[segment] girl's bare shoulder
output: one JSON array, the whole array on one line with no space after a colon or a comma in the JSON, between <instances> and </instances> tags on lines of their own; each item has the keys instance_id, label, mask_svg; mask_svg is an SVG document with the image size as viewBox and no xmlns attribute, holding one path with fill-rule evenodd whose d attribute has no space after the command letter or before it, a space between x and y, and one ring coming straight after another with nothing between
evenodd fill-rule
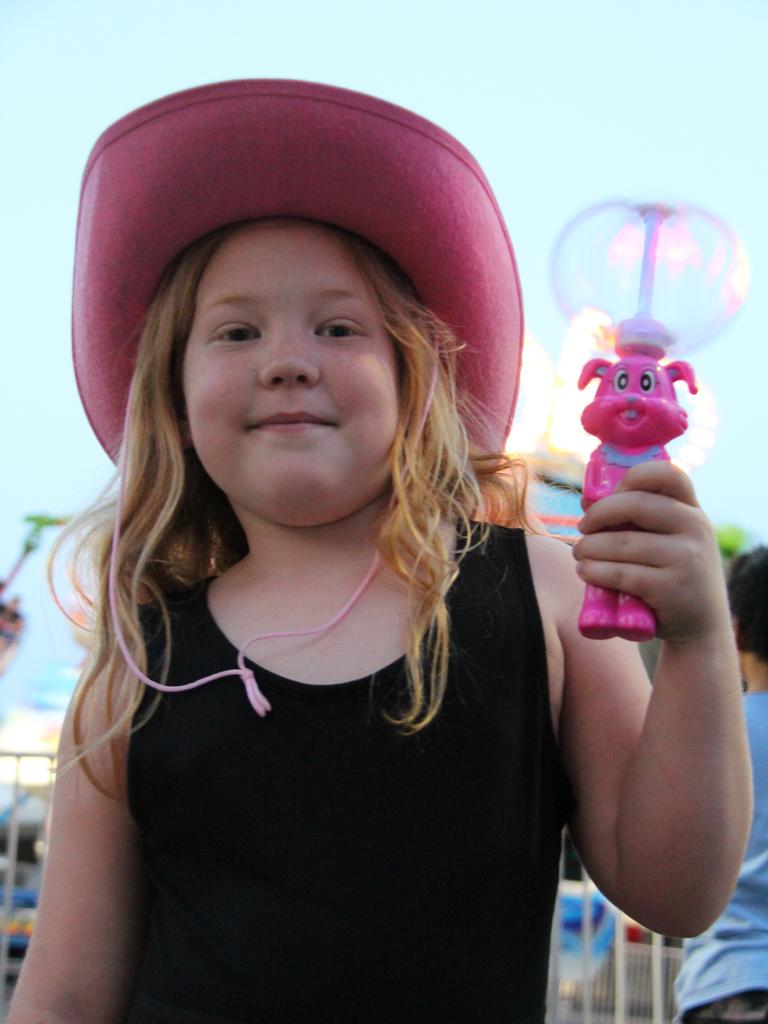
<instances>
[{"instance_id":1,"label":"girl's bare shoulder","mask_svg":"<svg viewBox=\"0 0 768 1024\"><path fill-rule=\"evenodd\" d=\"M526 534L526 540L528 553L532 574L540 603L547 606L541 610L553 615L561 615L574 604L578 605L583 595L583 586L576 572L575 563L568 543L553 537L537 534Z\"/></svg>"},{"instance_id":2,"label":"girl's bare shoulder","mask_svg":"<svg viewBox=\"0 0 768 1024\"><path fill-rule=\"evenodd\" d=\"M583 589L574 568L573 559L567 544L554 538L528 533L526 540L529 561L544 634L547 660L551 711L555 728L558 733L563 701L565 678L565 652L564 639L566 635L569 616L578 617L578 608Z\"/></svg>"},{"instance_id":3,"label":"girl's bare shoulder","mask_svg":"<svg viewBox=\"0 0 768 1024\"><path fill-rule=\"evenodd\" d=\"M584 714L592 721L600 721L609 708L611 714L621 714L634 705L644 705L647 700L648 681L635 645L622 640L591 640L582 636L578 628L578 619L585 588L575 569L575 560L568 544L555 538L529 534L527 541L529 560L545 636L549 671L550 699L558 721L560 735L569 734L572 722L583 722ZM617 708L617 699L623 707Z\"/></svg>"}]
</instances>

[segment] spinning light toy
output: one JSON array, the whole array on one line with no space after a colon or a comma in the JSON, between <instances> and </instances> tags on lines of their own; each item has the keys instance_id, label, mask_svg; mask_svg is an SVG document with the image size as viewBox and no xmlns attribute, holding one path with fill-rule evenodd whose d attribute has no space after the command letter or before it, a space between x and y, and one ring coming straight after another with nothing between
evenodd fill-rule
<instances>
[{"instance_id":1,"label":"spinning light toy","mask_svg":"<svg viewBox=\"0 0 768 1024\"><path fill-rule=\"evenodd\" d=\"M553 272L556 295L570 317L586 306L604 310L611 324L603 334L613 342L617 359L593 358L586 363L577 382L581 390L596 376L600 382L594 398L582 412L582 425L601 442L588 459L582 495L587 506L611 493L632 465L651 460L670 461L664 444L686 432L688 415L676 398L674 383L684 382L692 394L698 391L692 366L682 361L667 362L665 357L696 349L717 334L743 303L748 287L748 264L743 246L725 224L698 208L619 202L592 207L567 225L556 245ZM581 633L596 640L616 636L635 641L647 641L657 633L654 611L638 598L588 584L579 622ZM635 315L622 319L637 288ZM599 256L597 274L588 272L589 261L596 252ZM693 304L686 313L685 304L693 297Z\"/></svg>"}]
</instances>

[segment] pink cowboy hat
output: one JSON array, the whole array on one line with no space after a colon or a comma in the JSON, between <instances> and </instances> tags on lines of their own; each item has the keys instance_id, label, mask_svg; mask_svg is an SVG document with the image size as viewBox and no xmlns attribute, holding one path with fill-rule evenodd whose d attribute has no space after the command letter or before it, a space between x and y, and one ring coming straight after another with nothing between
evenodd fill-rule
<instances>
[{"instance_id":1,"label":"pink cowboy hat","mask_svg":"<svg viewBox=\"0 0 768 1024\"><path fill-rule=\"evenodd\" d=\"M132 112L107 129L94 146L84 173L77 230L73 303L73 352L78 387L90 423L106 451L114 457L119 446L138 339L144 315L168 263L184 246L224 223L284 215L324 222L358 233L389 254L408 275L423 302L452 327L466 347L459 357L459 381L488 419L490 434L476 440L493 447L503 446L516 401L521 353L522 307L515 257L499 208L483 172L469 152L447 132L411 112L370 96L321 84L275 80L246 80L207 85L171 95Z\"/></svg>"}]
</instances>

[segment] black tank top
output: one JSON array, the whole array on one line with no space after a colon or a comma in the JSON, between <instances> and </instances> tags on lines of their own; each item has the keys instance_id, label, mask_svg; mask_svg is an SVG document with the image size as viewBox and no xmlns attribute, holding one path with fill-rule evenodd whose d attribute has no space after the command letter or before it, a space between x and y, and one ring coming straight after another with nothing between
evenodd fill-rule
<instances>
[{"instance_id":1,"label":"black tank top","mask_svg":"<svg viewBox=\"0 0 768 1024\"><path fill-rule=\"evenodd\" d=\"M550 718L544 640L522 532L495 528L486 546L467 555L448 598L452 627L452 660L447 697L436 721L415 736L402 736L382 718L382 709L396 709L405 691L403 664L397 661L371 677L329 686L298 683L250 663L273 709L264 720L254 714L237 676L162 698L159 709L131 738L128 763L129 805L143 835L151 898L151 928L127 1024L490 1024L543 1021L551 918L556 891L562 825L571 805L571 793L559 762ZM235 664L236 651L213 622L203 588L172 600L173 659L169 682L186 682ZM158 642L149 638L150 664L159 662Z\"/></svg>"}]
</instances>

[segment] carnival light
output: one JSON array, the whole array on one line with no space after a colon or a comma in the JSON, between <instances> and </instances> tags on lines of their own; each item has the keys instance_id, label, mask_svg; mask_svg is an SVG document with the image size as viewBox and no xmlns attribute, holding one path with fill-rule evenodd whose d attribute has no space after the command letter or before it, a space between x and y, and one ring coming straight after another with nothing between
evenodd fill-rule
<instances>
[{"instance_id":1,"label":"carnival light","mask_svg":"<svg viewBox=\"0 0 768 1024\"><path fill-rule=\"evenodd\" d=\"M581 427L581 414L585 406L591 399L594 386L581 393L575 386L580 370L584 363L595 350L604 352L609 349L611 319L605 312L592 308L584 308L571 321L562 346L556 369L551 399L546 446L551 453L577 457L584 464L594 446L594 439Z\"/></svg>"},{"instance_id":2,"label":"carnival light","mask_svg":"<svg viewBox=\"0 0 768 1024\"><path fill-rule=\"evenodd\" d=\"M542 344L534 334L526 330L524 339L518 401L512 428L505 446L507 453L531 453L539 451L545 445L551 404L555 371L551 357Z\"/></svg>"}]
</instances>

